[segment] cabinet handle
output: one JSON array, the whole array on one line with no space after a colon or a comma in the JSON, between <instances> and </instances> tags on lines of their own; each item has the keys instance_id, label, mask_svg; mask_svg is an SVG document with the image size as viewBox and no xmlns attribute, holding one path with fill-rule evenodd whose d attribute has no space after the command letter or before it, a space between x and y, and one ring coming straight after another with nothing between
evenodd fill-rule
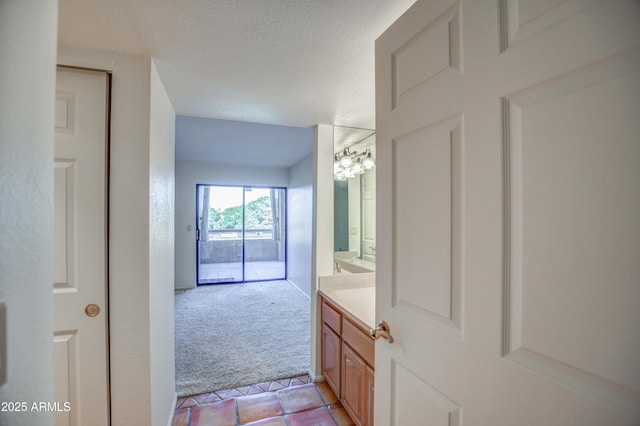
<instances>
[{"instance_id":1,"label":"cabinet handle","mask_svg":"<svg viewBox=\"0 0 640 426\"><path fill-rule=\"evenodd\" d=\"M370 336L377 340L382 337L387 340L390 344L394 342L394 338L390 335L390 327L386 321L380 321L377 328L369 330Z\"/></svg>"}]
</instances>

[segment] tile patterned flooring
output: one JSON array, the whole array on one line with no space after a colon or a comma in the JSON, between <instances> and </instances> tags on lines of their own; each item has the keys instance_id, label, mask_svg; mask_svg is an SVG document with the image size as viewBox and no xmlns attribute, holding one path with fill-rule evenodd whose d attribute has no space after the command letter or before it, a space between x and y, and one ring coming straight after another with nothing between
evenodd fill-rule
<instances>
[{"instance_id":1,"label":"tile patterned flooring","mask_svg":"<svg viewBox=\"0 0 640 426\"><path fill-rule=\"evenodd\" d=\"M172 426L235 426L239 425L256 426L346 426L354 425L349 416L325 381L314 383L305 375L294 378L267 382L178 399Z\"/></svg>"}]
</instances>

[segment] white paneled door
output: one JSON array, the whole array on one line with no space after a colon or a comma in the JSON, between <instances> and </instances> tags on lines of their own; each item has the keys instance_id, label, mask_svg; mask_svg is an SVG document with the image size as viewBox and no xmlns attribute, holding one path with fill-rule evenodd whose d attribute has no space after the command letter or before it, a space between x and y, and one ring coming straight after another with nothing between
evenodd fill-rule
<instances>
[{"instance_id":1,"label":"white paneled door","mask_svg":"<svg viewBox=\"0 0 640 426\"><path fill-rule=\"evenodd\" d=\"M419 0L376 41L377 163L377 320L387 320L395 343L376 342L375 424L379 426L640 425L640 45L640 1L549 0Z\"/></svg>"},{"instance_id":2,"label":"white paneled door","mask_svg":"<svg viewBox=\"0 0 640 426\"><path fill-rule=\"evenodd\" d=\"M55 397L59 404L55 425L107 425L109 421L107 331L107 300L106 296L107 276L107 132L108 75L103 72L59 68L57 75L55 130L54 189L54 281L53 285L54 317Z\"/></svg>"}]
</instances>

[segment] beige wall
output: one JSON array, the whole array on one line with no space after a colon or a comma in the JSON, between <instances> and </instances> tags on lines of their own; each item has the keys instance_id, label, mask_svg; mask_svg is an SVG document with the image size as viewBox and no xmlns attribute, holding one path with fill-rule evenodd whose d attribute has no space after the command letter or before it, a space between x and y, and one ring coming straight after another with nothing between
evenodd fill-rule
<instances>
[{"instance_id":1,"label":"beige wall","mask_svg":"<svg viewBox=\"0 0 640 426\"><path fill-rule=\"evenodd\" d=\"M313 156L309 155L289 169L288 176L287 205L287 279L309 297L311 296L312 278L311 271L313 238L312 237L313 179L312 170Z\"/></svg>"},{"instance_id":2,"label":"beige wall","mask_svg":"<svg viewBox=\"0 0 640 426\"><path fill-rule=\"evenodd\" d=\"M149 224L150 229L149 242L149 288L150 324L151 411L152 425L166 424L175 404L174 290L174 243L175 203L175 113L155 66L152 61L151 68L150 143Z\"/></svg>"},{"instance_id":3,"label":"beige wall","mask_svg":"<svg viewBox=\"0 0 640 426\"><path fill-rule=\"evenodd\" d=\"M166 401L172 400L175 390L171 384L174 379L173 365L165 358L172 355L168 348L173 347L174 335L169 325L173 316L168 312L162 319L165 329L159 330L150 324L156 318L158 310L173 304L173 291L167 291L166 282L153 282L151 268L172 256L173 245L155 233L159 227L171 221L171 182L174 178L173 171L167 164L173 153L171 126L161 123L171 115L158 79L152 83L152 63L149 58L120 55L92 50L59 47L59 63L112 71L112 109L110 167L109 254L110 336L112 424L168 424L171 406L165 406ZM152 218L152 208L158 208L157 215ZM151 108L151 98L160 103Z\"/></svg>"},{"instance_id":4,"label":"beige wall","mask_svg":"<svg viewBox=\"0 0 640 426\"><path fill-rule=\"evenodd\" d=\"M4 0L0 3L0 130L0 302L6 305L7 320L6 347L7 382L0 386L0 401L54 401L52 327L53 189L52 181L53 163L56 43L57 27L57 0L32 1ZM53 413L37 412L16 413L2 410L0 414L0 425L53 425Z\"/></svg>"},{"instance_id":5,"label":"beige wall","mask_svg":"<svg viewBox=\"0 0 640 426\"><path fill-rule=\"evenodd\" d=\"M317 296L317 285L319 276L333 274L333 254L334 250L333 233L334 218L333 213L333 126L319 124L314 129L313 174L314 183L313 200L313 238L314 244L312 250L312 276L311 301L311 348L310 373L317 378L321 374L320 357L320 334L316 331L320 320L319 300Z\"/></svg>"}]
</instances>

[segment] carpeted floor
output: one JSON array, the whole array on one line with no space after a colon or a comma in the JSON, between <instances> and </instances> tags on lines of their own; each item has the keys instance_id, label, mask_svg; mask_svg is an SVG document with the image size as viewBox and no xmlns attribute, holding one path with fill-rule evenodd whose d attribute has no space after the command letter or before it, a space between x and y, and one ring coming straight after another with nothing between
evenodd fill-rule
<instances>
[{"instance_id":1,"label":"carpeted floor","mask_svg":"<svg viewBox=\"0 0 640 426\"><path fill-rule=\"evenodd\" d=\"M176 375L176 390L179 396L199 394L234 387L306 374L310 364L310 303L308 298L287 281L260 282L203 286L175 295Z\"/></svg>"}]
</instances>

